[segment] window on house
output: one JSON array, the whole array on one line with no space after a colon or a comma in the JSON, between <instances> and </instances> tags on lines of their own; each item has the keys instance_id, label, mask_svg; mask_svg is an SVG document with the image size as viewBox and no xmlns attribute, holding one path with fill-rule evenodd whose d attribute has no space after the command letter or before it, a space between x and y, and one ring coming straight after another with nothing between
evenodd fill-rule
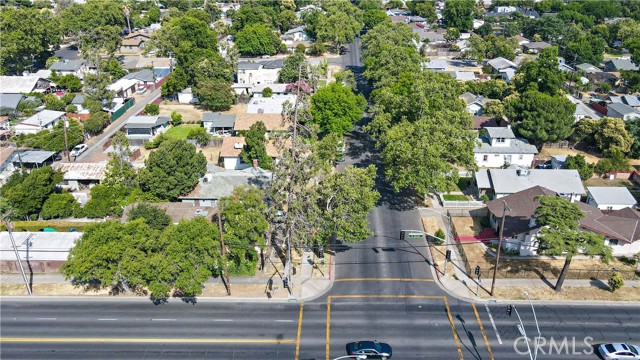
<instances>
[{"instance_id":1,"label":"window on house","mask_svg":"<svg viewBox=\"0 0 640 360\"><path fill-rule=\"evenodd\" d=\"M618 240L614 239L609 239L608 244L611 246L617 246L618 244Z\"/></svg>"},{"instance_id":2,"label":"window on house","mask_svg":"<svg viewBox=\"0 0 640 360\"><path fill-rule=\"evenodd\" d=\"M613 207L612 206L608 206L606 210L609 211L613 210Z\"/></svg>"},{"instance_id":3,"label":"window on house","mask_svg":"<svg viewBox=\"0 0 640 360\"><path fill-rule=\"evenodd\" d=\"M485 162L488 161L488 155L483 155L483 160L481 160Z\"/></svg>"},{"instance_id":4,"label":"window on house","mask_svg":"<svg viewBox=\"0 0 640 360\"><path fill-rule=\"evenodd\" d=\"M505 138L497 138L496 141L498 143L503 143L505 142Z\"/></svg>"},{"instance_id":5,"label":"window on house","mask_svg":"<svg viewBox=\"0 0 640 360\"><path fill-rule=\"evenodd\" d=\"M523 156L521 153L518 157L519 160L523 160Z\"/></svg>"}]
</instances>

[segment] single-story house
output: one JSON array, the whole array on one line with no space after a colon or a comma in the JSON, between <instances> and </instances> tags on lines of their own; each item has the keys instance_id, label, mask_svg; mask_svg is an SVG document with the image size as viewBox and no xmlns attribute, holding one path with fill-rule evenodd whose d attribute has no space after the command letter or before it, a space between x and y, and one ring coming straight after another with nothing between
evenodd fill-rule
<instances>
[{"instance_id":1,"label":"single-story house","mask_svg":"<svg viewBox=\"0 0 640 360\"><path fill-rule=\"evenodd\" d=\"M139 70L150 67L156 69L160 68L163 69L171 69L175 59L171 58L159 57L130 56L125 56L123 60L123 67L128 70Z\"/></svg>"},{"instance_id":2,"label":"single-story house","mask_svg":"<svg viewBox=\"0 0 640 360\"><path fill-rule=\"evenodd\" d=\"M138 53L145 49L145 40L141 39L123 39L120 48L120 52L123 53Z\"/></svg>"},{"instance_id":3,"label":"single-story house","mask_svg":"<svg viewBox=\"0 0 640 360\"><path fill-rule=\"evenodd\" d=\"M47 129L51 130L57 123L65 117L66 113L62 111L54 111L45 109L33 115L27 119L15 125L14 130L16 135L25 134L34 134L40 131Z\"/></svg>"},{"instance_id":4,"label":"single-story house","mask_svg":"<svg viewBox=\"0 0 640 360\"><path fill-rule=\"evenodd\" d=\"M536 222L534 217L535 211L540 204L536 199L537 196L558 196L555 192L540 186L536 186L487 203L491 227L498 232L504 216L503 241L503 248L507 250L518 251L521 256L537 255L539 243L536 238L541 228ZM614 210L605 214L597 208L577 201L576 205L584 212L585 216L579 220L579 229L604 235L606 245L610 246L614 256L632 256L640 252L640 212L627 207L620 210Z\"/></svg>"},{"instance_id":5,"label":"single-story house","mask_svg":"<svg viewBox=\"0 0 640 360\"><path fill-rule=\"evenodd\" d=\"M467 112L471 115L483 115L484 106L491 100L482 96L477 96L469 92L466 92L462 94L461 93L460 98L464 100L466 104L466 108Z\"/></svg>"},{"instance_id":6,"label":"single-story house","mask_svg":"<svg viewBox=\"0 0 640 360\"><path fill-rule=\"evenodd\" d=\"M240 170L252 166L252 164L243 164L241 158L241 153L245 143L244 137L231 136L233 137L224 137L222 143L220 150L219 157L220 164L226 169L235 170ZM266 149L267 155L277 160L280 155L280 151L272 141L266 143Z\"/></svg>"},{"instance_id":7,"label":"single-story house","mask_svg":"<svg viewBox=\"0 0 640 360\"><path fill-rule=\"evenodd\" d=\"M518 66L513 62L502 57L498 57L487 61L487 65L491 67L494 73L498 74L499 73L504 70L509 69L517 70Z\"/></svg>"},{"instance_id":8,"label":"single-story house","mask_svg":"<svg viewBox=\"0 0 640 360\"><path fill-rule=\"evenodd\" d=\"M637 201L626 187L598 187L592 186L587 188L588 194L586 203L599 209L607 211L618 210L629 207L634 209L637 204Z\"/></svg>"},{"instance_id":9,"label":"single-story house","mask_svg":"<svg viewBox=\"0 0 640 360\"><path fill-rule=\"evenodd\" d=\"M630 59L623 59L617 58L619 59L612 59L605 62L604 72L618 72L624 70L629 70L638 71L639 67Z\"/></svg>"},{"instance_id":10,"label":"single-story house","mask_svg":"<svg viewBox=\"0 0 640 360\"><path fill-rule=\"evenodd\" d=\"M70 60L65 59L54 63L49 67L49 70L54 71L61 76L69 75L73 75L81 79L83 78L85 74L93 73L97 72L95 67L90 67L84 59Z\"/></svg>"},{"instance_id":11,"label":"single-story house","mask_svg":"<svg viewBox=\"0 0 640 360\"><path fill-rule=\"evenodd\" d=\"M40 168L40 167L53 164L54 160L55 152L51 151L37 150L17 150L12 153L10 161L12 168L8 166L8 169L12 169L25 168L29 169L34 168Z\"/></svg>"},{"instance_id":12,"label":"single-story house","mask_svg":"<svg viewBox=\"0 0 640 360\"><path fill-rule=\"evenodd\" d=\"M60 267L68 260L69 252L76 242L83 234L82 232L36 232L18 231L21 229L17 229L12 233L20 259L24 263L29 261L30 269L34 272L42 273L53 272L58 272ZM4 231L0 233L0 272L20 273L20 267L17 261L10 237L8 232Z\"/></svg>"},{"instance_id":13,"label":"single-story house","mask_svg":"<svg viewBox=\"0 0 640 360\"><path fill-rule=\"evenodd\" d=\"M448 66L448 61L445 59L432 59L426 62L425 61L424 67L426 70L435 71L445 71L449 65Z\"/></svg>"},{"instance_id":14,"label":"single-story house","mask_svg":"<svg viewBox=\"0 0 640 360\"><path fill-rule=\"evenodd\" d=\"M480 143L476 143L473 151L476 164L481 168L499 168L506 164L527 167L531 166L535 156L538 152L536 147L530 144L524 139L517 138L510 127L485 127L484 134L479 137Z\"/></svg>"},{"instance_id":15,"label":"single-story house","mask_svg":"<svg viewBox=\"0 0 640 360\"><path fill-rule=\"evenodd\" d=\"M237 83L244 84L250 84L254 85L259 84L270 84L278 82L279 73L284 65L283 59L276 59L259 62L239 61L237 67Z\"/></svg>"},{"instance_id":16,"label":"single-story house","mask_svg":"<svg viewBox=\"0 0 640 360\"><path fill-rule=\"evenodd\" d=\"M622 97L623 103L637 110L640 110L640 100L637 94L633 94L635 95L623 95Z\"/></svg>"},{"instance_id":17,"label":"single-story house","mask_svg":"<svg viewBox=\"0 0 640 360\"><path fill-rule=\"evenodd\" d=\"M131 116L127 121L125 125L125 132L130 141L135 140L150 141L157 135L164 132L168 129L170 118L166 116L142 116L139 115L135 116Z\"/></svg>"},{"instance_id":18,"label":"single-story house","mask_svg":"<svg viewBox=\"0 0 640 360\"><path fill-rule=\"evenodd\" d=\"M129 34L124 37L124 39L129 40L141 40L146 41L150 40L150 33L147 32L137 31Z\"/></svg>"},{"instance_id":19,"label":"single-story house","mask_svg":"<svg viewBox=\"0 0 640 360\"><path fill-rule=\"evenodd\" d=\"M309 36L306 32L306 27L304 26L300 26L293 29L286 31L284 35L290 35L292 36L294 41L297 42L307 42L315 40Z\"/></svg>"},{"instance_id":20,"label":"single-story house","mask_svg":"<svg viewBox=\"0 0 640 360\"><path fill-rule=\"evenodd\" d=\"M54 164L55 169L63 172L63 182L57 186L65 190L74 191L80 190L83 188L89 188L100 183L104 179L107 162L103 160L103 162L92 163L66 162L62 162Z\"/></svg>"},{"instance_id":21,"label":"single-story house","mask_svg":"<svg viewBox=\"0 0 640 360\"><path fill-rule=\"evenodd\" d=\"M272 176L271 172L258 168L249 167L243 170L231 170L215 166L208 166L208 171L195 187L189 194L177 197L180 202L202 207L217 207L218 199L231 195L236 187L241 186L255 186L263 189L271 180Z\"/></svg>"},{"instance_id":22,"label":"single-story house","mask_svg":"<svg viewBox=\"0 0 640 360\"><path fill-rule=\"evenodd\" d=\"M236 114L225 114L208 112L203 114L201 121L202 125L208 133L221 136L228 135L232 133L234 129L234 125L236 121Z\"/></svg>"},{"instance_id":23,"label":"single-story house","mask_svg":"<svg viewBox=\"0 0 640 360\"><path fill-rule=\"evenodd\" d=\"M551 46L552 45L548 43L543 41L537 41L535 42L529 42L522 44L522 47L523 51L530 53L538 53L542 51L544 49Z\"/></svg>"},{"instance_id":24,"label":"single-story house","mask_svg":"<svg viewBox=\"0 0 640 360\"><path fill-rule=\"evenodd\" d=\"M598 73L603 71L601 70L597 67L588 63L581 63L583 64L576 65L576 69L580 71L583 71L585 74Z\"/></svg>"},{"instance_id":25,"label":"single-story house","mask_svg":"<svg viewBox=\"0 0 640 360\"><path fill-rule=\"evenodd\" d=\"M591 108L585 103L569 94L565 95L570 101L576 105L576 109L574 113L574 117L576 122L585 118L596 119L600 119L602 116L597 112Z\"/></svg>"},{"instance_id":26,"label":"single-story house","mask_svg":"<svg viewBox=\"0 0 640 360\"><path fill-rule=\"evenodd\" d=\"M19 103L25 98L25 96L21 94L10 94L0 93L0 109L6 109L14 111L16 111Z\"/></svg>"},{"instance_id":27,"label":"single-story house","mask_svg":"<svg viewBox=\"0 0 640 360\"><path fill-rule=\"evenodd\" d=\"M505 68L507 69L500 70L500 72L499 73L503 81L507 82L505 83L510 83L511 79L515 76L516 72L516 69L510 68Z\"/></svg>"},{"instance_id":28,"label":"single-story house","mask_svg":"<svg viewBox=\"0 0 640 360\"><path fill-rule=\"evenodd\" d=\"M45 92L51 88L51 81L45 78L38 76L0 76L0 92L4 94L27 94L33 92Z\"/></svg>"},{"instance_id":29,"label":"single-story house","mask_svg":"<svg viewBox=\"0 0 640 360\"><path fill-rule=\"evenodd\" d=\"M191 87L188 87L178 93L178 101L179 103L190 104L196 104L199 102L197 98L193 96L193 92Z\"/></svg>"},{"instance_id":30,"label":"single-story house","mask_svg":"<svg viewBox=\"0 0 640 360\"><path fill-rule=\"evenodd\" d=\"M555 155L551 157L551 169L564 169L567 157L567 155Z\"/></svg>"},{"instance_id":31,"label":"single-story house","mask_svg":"<svg viewBox=\"0 0 640 360\"><path fill-rule=\"evenodd\" d=\"M523 45L531 42L529 39L519 34L515 36L516 40L517 41L519 46L523 46Z\"/></svg>"},{"instance_id":32,"label":"single-story house","mask_svg":"<svg viewBox=\"0 0 640 360\"><path fill-rule=\"evenodd\" d=\"M454 71L449 73L451 76L458 81L474 81L478 80L474 72L472 71Z\"/></svg>"},{"instance_id":33,"label":"single-story house","mask_svg":"<svg viewBox=\"0 0 640 360\"><path fill-rule=\"evenodd\" d=\"M586 192L577 170L571 169L525 169L514 166L504 169L482 169L475 173L474 179L478 192L478 198L486 194L492 199L497 199L536 186L541 186L554 191L573 202L580 201L581 196L586 195Z\"/></svg>"},{"instance_id":34,"label":"single-story house","mask_svg":"<svg viewBox=\"0 0 640 360\"><path fill-rule=\"evenodd\" d=\"M261 114L281 114L283 110L283 106L286 101L292 104L295 104L297 96L295 94L279 95L273 95L270 97L264 97L260 94L255 94L250 101L247 106L246 113Z\"/></svg>"},{"instance_id":35,"label":"single-story house","mask_svg":"<svg viewBox=\"0 0 640 360\"><path fill-rule=\"evenodd\" d=\"M136 88L138 81L134 79L128 79L122 78L111 84L107 86L107 90L114 91L117 97L127 98L133 96L137 89Z\"/></svg>"},{"instance_id":36,"label":"single-story house","mask_svg":"<svg viewBox=\"0 0 640 360\"><path fill-rule=\"evenodd\" d=\"M612 102L607 105L607 116L622 119L626 121L627 120L636 118L640 118L640 114L637 110L630 106L623 103Z\"/></svg>"}]
</instances>

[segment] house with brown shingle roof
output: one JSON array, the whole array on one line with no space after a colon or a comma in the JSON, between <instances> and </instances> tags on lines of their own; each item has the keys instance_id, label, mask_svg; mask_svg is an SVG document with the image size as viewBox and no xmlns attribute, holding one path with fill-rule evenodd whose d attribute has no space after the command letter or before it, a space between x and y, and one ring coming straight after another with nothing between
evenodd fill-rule
<instances>
[{"instance_id":1,"label":"house with brown shingle roof","mask_svg":"<svg viewBox=\"0 0 640 360\"><path fill-rule=\"evenodd\" d=\"M492 201L487 203L491 227L498 233L504 216L503 245L504 250L519 251L521 256L528 256L537 255L538 245L536 237L541 228L535 221L533 217L535 211L540 204L536 199L537 196L559 196L556 192L540 186L536 186ZM612 211L606 214L597 208L582 202L575 202L586 215L579 221L579 228L583 231L589 231L604 235L606 244L611 247L614 256L632 256L640 251L640 212L630 208Z\"/></svg>"},{"instance_id":2,"label":"house with brown shingle roof","mask_svg":"<svg viewBox=\"0 0 640 360\"><path fill-rule=\"evenodd\" d=\"M246 143L244 137L232 136L223 138L223 139L219 154L219 161L222 167L226 169L231 169L240 170L252 166L252 164L243 164L241 157L242 149ZM278 159L281 155L281 148L272 140L266 143L266 149L267 155L275 159L277 164ZM285 146L289 146L291 142L286 142Z\"/></svg>"}]
</instances>

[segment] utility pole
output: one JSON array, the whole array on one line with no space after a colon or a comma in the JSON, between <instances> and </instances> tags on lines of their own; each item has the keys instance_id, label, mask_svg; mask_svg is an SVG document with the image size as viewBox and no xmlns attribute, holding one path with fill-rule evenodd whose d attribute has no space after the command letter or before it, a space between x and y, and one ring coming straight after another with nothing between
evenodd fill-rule
<instances>
[{"instance_id":1,"label":"utility pole","mask_svg":"<svg viewBox=\"0 0 640 360\"><path fill-rule=\"evenodd\" d=\"M11 230L11 226L10 222L9 217L11 213L5 214L5 222L9 236L16 258L17 263L21 272L23 279L27 288L28 294L31 295L32 291L31 286L27 278L16 244ZM29 241L29 239L26 240Z\"/></svg>"},{"instance_id":2,"label":"utility pole","mask_svg":"<svg viewBox=\"0 0 640 360\"><path fill-rule=\"evenodd\" d=\"M221 248L223 257L225 274L225 286L227 291L227 295L229 296L231 295L230 284L229 274L228 267L226 252L226 248L224 243L224 239L222 225L221 220L222 212L222 208L220 208L217 216L218 220L219 234L220 232Z\"/></svg>"},{"instance_id":3,"label":"utility pole","mask_svg":"<svg viewBox=\"0 0 640 360\"><path fill-rule=\"evenodd\" d=\"M501 224L499 234L499 239L498 246L496 254L496 260L494 269L493 273L491 290L489 295L493 296L494 292L496 278L499 261L501 250L502 243L503 239L504 225L507 210L511 211L511 209L507 206L506 201L503 200L503 215L501 220Z\"/></svg>"},{"instance_id":4,"label":"utility pole","mask_svg":"<svg viewBox=\"0 0 640 360\"><path fill-rule=\"evenodd\" d=\"M70 161L70 153L68 147L68 138L67 131L68 121L66 118L64 121L63 128L64 136L65 148L65 152L67 156L67 160Z\"/></svg>"}]
</instances>

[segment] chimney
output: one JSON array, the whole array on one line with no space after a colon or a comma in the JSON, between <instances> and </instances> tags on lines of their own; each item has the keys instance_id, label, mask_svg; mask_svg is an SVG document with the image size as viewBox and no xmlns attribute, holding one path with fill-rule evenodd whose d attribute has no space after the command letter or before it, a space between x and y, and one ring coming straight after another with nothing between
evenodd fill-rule
<instances>
[{"instance_id":1,"label":"chimney","mask_svg":"<svg viewBox=\"0 0 640 360\"><path fill-rule=\"evenodd\" d=\"M257 159L253 159L252 164L253 162L253 168L258 168L258 161Z\"/></svg>"}]
</instances>

